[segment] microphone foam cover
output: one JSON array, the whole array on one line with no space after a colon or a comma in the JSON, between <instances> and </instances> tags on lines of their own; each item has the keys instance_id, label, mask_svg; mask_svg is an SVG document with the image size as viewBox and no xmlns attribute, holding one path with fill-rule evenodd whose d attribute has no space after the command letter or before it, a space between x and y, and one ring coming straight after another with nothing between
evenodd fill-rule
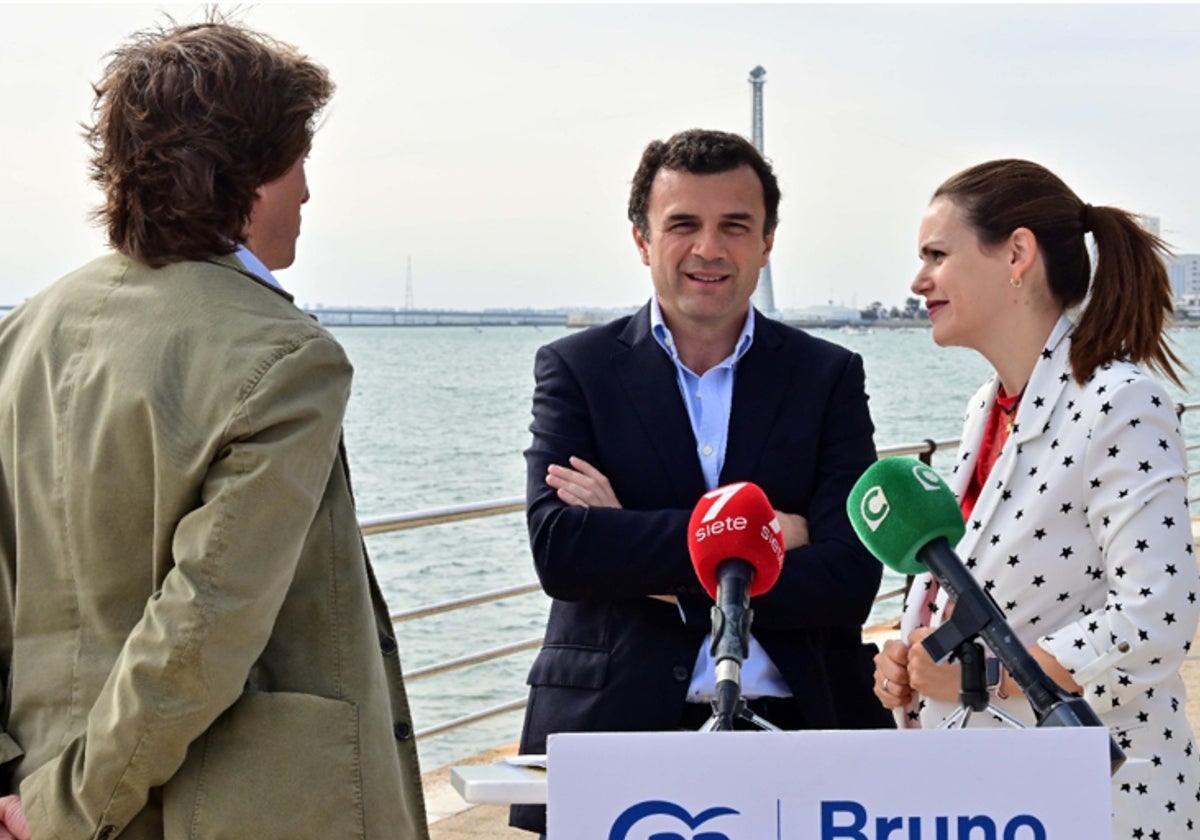
<instances>
[{"instance_id":1,"label":"microphone foam cover","mask_svg":"<svg viewBox=\"0 0 1200 840\"><path fill-rule=\"evenodd\" d=\"M878 461L866 470L854 486L847 499L847 513L856 534L867 549L886 566L901 574L918 574L926 571L925 564L917 558L917 551L938 537L945 537L952 547L963 537L965 526L958 503L952 491L936 471L917 459L909 457L888 457Z\"/></svg>"},{"instance_id":2,"label":"microphone foam cover","mask_svg":"<svg viewBox=\"0 0 1200 840\"><path fill-rule=\"evenodd\" d=\"M726 560L741 559L750 563L755 571L750 587L751 597L763 594L775 584L780 574L785 553L782 529L774 510L762 489L752 482L740 482L716 488L702 495L689 520L688 547L698 578L710 596L716 599L718 582L717 567Z\"/></svg>"}]
</instances>

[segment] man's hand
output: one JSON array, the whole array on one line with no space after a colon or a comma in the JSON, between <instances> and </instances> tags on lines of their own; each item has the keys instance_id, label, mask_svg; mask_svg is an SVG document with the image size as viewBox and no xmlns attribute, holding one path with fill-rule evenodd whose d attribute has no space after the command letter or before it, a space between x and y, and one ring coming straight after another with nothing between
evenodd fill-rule
<instances>
[{"instance_id":1,"label":"man's hand","mask_svg":"<svg viewBox=\"0 0 1200 840\"><path fill-rule=\"evenodd\" d=\"M569 461L571 468L550 464L546 478L546 484L555 489L560 500L569 505L588 507L599 507L622 508L621 504L615 495L606 476L583 459L571 455Z\"/></svg>"},{"instance_id":2,"label":"man's hand","mask_svg":"<svg viewBox=\"0 0 1200 840\"><path fill-rule=\"evenodd\" d=\"M807 520L799 514L790 514L776 510L775 512L783 531L785 550L789 550L809 544L809 539Z\"/></svg>"},{"instance_id":3,"label":"man's hand","mask_svg":"<svg viewBox=\"0 0 1200 840\"><path fill-rule=\"evenodd\" d=\"M29 832L20 799L18 795L9 795L0 798L0 840L32 840Z\"/></svg>"}]
</instances>

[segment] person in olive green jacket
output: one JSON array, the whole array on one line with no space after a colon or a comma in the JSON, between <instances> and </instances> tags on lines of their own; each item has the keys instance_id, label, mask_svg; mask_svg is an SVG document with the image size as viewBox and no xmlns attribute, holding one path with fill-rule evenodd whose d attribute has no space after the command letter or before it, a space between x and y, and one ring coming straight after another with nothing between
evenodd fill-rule
<instances>
[{"instance_id":1,"label":"person in olive green jacket","mask_svg":"<svg viewBox=\"0 0 1200 840\"><path fill-rule=\"evenodd\" d=\"M340 433L353 370L337 340L295 306L270 272L292 264L307 187L304 166L316 120L334 90L326 71L290 47L239 26L216 21L142 33L116 51L95 91L92 170L107 202L99 213L114 250L49 286L0 321L0 758L0 838L236 838L240 840L428 837L413 730L390 619L362 545Z\"/></svg>"}]
</instances>

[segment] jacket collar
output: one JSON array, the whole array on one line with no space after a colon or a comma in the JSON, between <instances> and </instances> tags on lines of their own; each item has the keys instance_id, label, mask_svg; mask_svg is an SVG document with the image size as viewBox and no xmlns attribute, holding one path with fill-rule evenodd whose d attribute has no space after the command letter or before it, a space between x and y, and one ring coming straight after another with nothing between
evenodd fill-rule
<instances>
[{"instance_id":1,"label":"jacket collar","mask_svg":"<svg viewBox=\"0 0 1200 840\"><path fill-rule=\"evenodd\" d=\"M649 302L632 317L618 335L618 341L626 347L613 356L614 367L631 404L655 450L660 454L662 467L680 498L696 499L706 490L696 450L696 441L678 385L674 364L651 334ZM777 325L756 311L753 345L737 363L725 460L720 479L722 483L752 474L767 440L765 430L777 414L786 394L780 383L790 380L790 373L781 362L782 335Z\"/></svg>"},{"instance_id":2,"label":"jacket collar","mask_svg":"<svg viewBox=\"0 0 1200 840\"><path fill-rule=\"evenodd\" d=\"M1026 445L1047 433L1050 427L1050 417L1071 381L1069 336L1074 326L1066 315L1060 317L1046 342L1025 389L1012 432L994 465L970 518L960 549L964 555L969 555L982 535L988 531L987 526L1001 500L1001 494L995 490L1008 486L1017 466L1018 454ZM993 377L978 393L968 409L961 448L968 456L961 461L950 485L960 500L965 492L976 464L987 419L992 410L999 386L998 377ZM979 528L974 527L975 522L981 523Z\"/></svg>"},{"instance_id":3,"label":"jacket collar","mask_svg":"<svg viewBox=\"0 0 1200 840\"><path fill-rule=\"evenodd\" d=\"M207 258L205 261L209 263L232 269L275 293L280 295L290 302L294 302L293 295L279 287L271 284L247 269L233 253L226 255L220 255Z\"/></svg>"},{"instance_id":4,"label":"jacket collar","mask_svg":"<svg viewBox=\"0 0 1200 840\"><path fill-rule=\"evenodd\" d=\"M1068 338L1074 326L1065 315L1061 315L1047 340L1024 391L1012 435L1019 445L1046 433L1049 415L1072 378L1069 358L1071 344ZM993 387L988 407L989 411L998 389L998 383Z\"/></svg>"}]
</instances>

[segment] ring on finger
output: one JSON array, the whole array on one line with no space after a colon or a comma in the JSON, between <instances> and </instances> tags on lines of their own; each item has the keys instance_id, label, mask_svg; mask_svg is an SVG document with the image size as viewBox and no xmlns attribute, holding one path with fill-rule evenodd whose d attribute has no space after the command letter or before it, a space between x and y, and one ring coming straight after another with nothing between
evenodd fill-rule
<instances>
[{"instance_id":1,"label":"ring on finger","mask_svg":"<svg viewBox=\"0 0 1200 840\"><path fill-rule=\"evenodd\" d=\"M883 680L881 688L883 693L888 693L889 683L889 679L885 677Z\"/></svg>"}]
</instances>

